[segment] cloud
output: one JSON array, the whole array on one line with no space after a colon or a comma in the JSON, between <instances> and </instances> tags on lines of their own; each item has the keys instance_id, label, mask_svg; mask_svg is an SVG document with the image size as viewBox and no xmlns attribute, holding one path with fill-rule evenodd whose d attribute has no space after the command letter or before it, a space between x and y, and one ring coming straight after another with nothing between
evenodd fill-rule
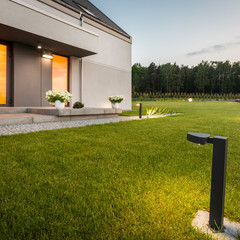
<instances>
[{"instance_id":1,"label":"cloud","mask_svg":"<svg viewBox=\"0 0 240 240\"><path fill-rule=\"evenodd\" d=\"M205 48L201 50L187 53L186 56L195 56L205 54L212 53L224 50L229 48L232 47L240 45L240 41L236 41L238 42L230 42L221 44L217 44L207 48Z\"/></svg>"}]
</instances>

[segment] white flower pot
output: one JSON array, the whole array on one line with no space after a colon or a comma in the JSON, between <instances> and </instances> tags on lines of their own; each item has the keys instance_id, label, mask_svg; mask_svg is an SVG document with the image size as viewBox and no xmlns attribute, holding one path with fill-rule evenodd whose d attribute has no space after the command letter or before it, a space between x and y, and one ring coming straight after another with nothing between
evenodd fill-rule
<instances>
[{"instance_id":1,"label":"white flower pot","mask_svg":"<svg viewBox=\"0 0 240 240\"><path fill-rule=\"evenodd\" d=\"M55 106L57 110L61 110L64 109L65 105L65 103L60 102L62 101L56 100L55 102Z\"/></svg>"},{"instance_id":2,"label":"white flower pot","mask_svg":"<svg viewBox=\"0 0 240 240\"><path fill-rule=\"evenodd\" d=\"M114 109L118 109L119 107L119 103L112 103L112 108Z\"/></svg>"}]
</instances>

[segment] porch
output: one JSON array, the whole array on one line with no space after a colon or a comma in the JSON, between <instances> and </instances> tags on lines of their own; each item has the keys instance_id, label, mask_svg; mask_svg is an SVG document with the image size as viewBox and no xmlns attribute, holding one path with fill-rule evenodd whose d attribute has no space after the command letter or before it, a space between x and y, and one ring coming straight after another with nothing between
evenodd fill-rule
<instances>
[{"instance_id":1,"label":"porch","mask_svg":"<svg viewBox=\"0 0 240 240\"><path fill-rule=\"evenodd\" d=\"M121 113L123 109L101 108L87 108L75 109L68 107L62 110L58 110L53 107L0 107L0 125L4 125L25 124L33 123L56 122L70 121L79 120L97 119L106 118L110 118L117 117L119 113Z\"/></svg>"}]
</instances>

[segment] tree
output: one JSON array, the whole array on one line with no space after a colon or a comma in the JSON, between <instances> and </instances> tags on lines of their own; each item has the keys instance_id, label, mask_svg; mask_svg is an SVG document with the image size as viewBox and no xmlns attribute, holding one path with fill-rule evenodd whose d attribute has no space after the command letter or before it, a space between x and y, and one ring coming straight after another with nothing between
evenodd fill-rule
<instances>
[{"instance_id":1,"label":"tree","mask_svg":"<svg viewBox=\"0 0 240 240\"><path fill-rule=\"evenodd\" d=\"M194 93L192 92L209 93L213 94L216 93L240 93L240 62L236 62L232 64L229 61L221 62L210 61L212 62L203 61L196 66L191 67L168 63L157 66L153 61L148 67L141 66L139 63L132 65L132 78L133 92L155 92L157 91L162 93L177 92Z\"/></svg>"},{"instance_id":2,"label":"tree","mask_svg":"<svg viewBox=\"0 0 240 240\"><path fill-rule=\"evenodd\" d=\"M196 87L198 91L203 93L203 94L205 93L205 89L209 81L208 72L209 65L208 62L206 62L202 61L197 67L196 78L195 77L195 82L194 82Z\"/></svg>"},{"instance_id":3,"label":"tree","mask_svg":"<svg viewBox=\"0 0 240 240\"><path fill-rule=\"evenodd\" d=\"M173 75L173 69L171 63L166 63L168 64L163 64L161 67L161 72L163 87L163 91L167 93L172 91Z\"/></svg>"},{"instance_id":4,"label":"tree","mask_svg":"<svg viewBox=\"0 0 240 240\"><path fill-rule=\"evenodd\" d=\"M155 63L152 62L149 66L148 69L148 79L147 84L148 82L148 89L146 90L150 91L155 92L156 85L157 73L157 65L156 67Z\"/></svg>"}]
</instances>

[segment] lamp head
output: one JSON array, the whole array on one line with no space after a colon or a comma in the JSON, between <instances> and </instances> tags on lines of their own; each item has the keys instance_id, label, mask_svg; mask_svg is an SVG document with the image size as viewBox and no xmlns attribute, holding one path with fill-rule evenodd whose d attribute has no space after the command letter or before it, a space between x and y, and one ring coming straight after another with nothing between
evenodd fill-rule
<instances>
[{"instance_id":1,"label":"lamp head","mask_svg":"<svg viewBox=\"0 0 240 240\"><path fill-rule=\"evenodd\" d=\"M191 132L187 133L187 139L188 141L202 145L204 145L208 143L209 143L213 142L210 140L212 139L209 134L202 133L198 133Z\"/></svg>"},{"instance_id":2,"label":"lamp head","mask_svg":"<svg viewBox=\"0 0 240 240\"><path fill-rule=\"evenodd\" d=\"M37 49L42 49L42 45L40 43L37 45Z\"/></svg>"},{"instance_id":3,"label":"lamp head","mask_svg":"<svg viewBox=\"0 0 240 240\"><path fill-rule=\"evenodd\" d=\"M43 51L42 56L43 58L52 59L53 59L53 57L52 52L48 51Z\"/></svg>"}]
</instances>

